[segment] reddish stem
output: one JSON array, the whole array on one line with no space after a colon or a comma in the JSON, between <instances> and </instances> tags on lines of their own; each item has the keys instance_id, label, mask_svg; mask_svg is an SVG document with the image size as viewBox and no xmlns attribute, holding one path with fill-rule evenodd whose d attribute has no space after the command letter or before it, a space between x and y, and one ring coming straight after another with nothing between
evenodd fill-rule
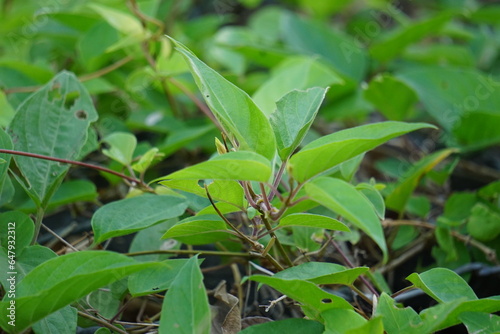
<instances>
[{"instance_id":1,"label":"reddish stem","mask_svg":"<svg viewBox=\"0 0 500 334\"><path fill-rule=\"evenodd\" d=\"M132 183L138 184L142 186L147 187L141 180L107 168L87 163L76 161L58 158L27 152L12 150L4 149L0 149L0 153L3 153L15 155L24 156L41 159L63 163L81 166L101 171L107 173L112 174L128 181Z\"/></svg>"}]
</instances>

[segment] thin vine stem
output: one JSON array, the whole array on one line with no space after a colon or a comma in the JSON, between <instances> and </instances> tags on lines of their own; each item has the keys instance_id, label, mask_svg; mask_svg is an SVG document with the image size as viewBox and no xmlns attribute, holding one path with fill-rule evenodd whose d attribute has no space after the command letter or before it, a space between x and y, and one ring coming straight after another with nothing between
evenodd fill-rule
<instances>
[{"instance_id":1,"label":"thin vine stem","mask_svg":"<svg viewBox=\"0 0 500 334\"><path fill-rule=\"evenodd\" d=\"M488 260L496 264L500 264L497 258L495 250L491 248L476 240L469 236L463 235L454 230L450 230L450 235L466 244L469 244L483 252ZM426 222L407 220L384 220L382 223L384 227L391 226L402 226L404 225L409 226L420 227L428 229L434 230L438 227L436 225Z\"/></svg>"}]
</instances>

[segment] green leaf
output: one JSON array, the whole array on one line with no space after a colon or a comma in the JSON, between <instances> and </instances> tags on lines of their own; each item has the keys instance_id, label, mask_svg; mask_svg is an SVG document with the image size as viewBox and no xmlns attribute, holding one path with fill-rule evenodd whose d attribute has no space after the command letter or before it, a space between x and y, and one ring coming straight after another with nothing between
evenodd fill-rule
<instances>
[{"instance_id":1,"label":"green leaf","mask_svg":"<svg viewBox=\"0 0 500 334\"><path fill-rule=\"evenodd\" d=\"M486 313L476 312L463 312L458 317L464 324L467 328L468 332L471 333L492 334L500 332L500 316Z\"/></svg>"},{"instance_id":2,"label":"green leaf","mask_svg":"<svg viewBox=\"0 0 500 334\"><path fill-rule=\"evenodd\" d=\"M198 215L200 216L189 217L179 222L173 226L164 234L162 238L173 238L189 245L208 244L218 241L225 240L230 237L229 230L226 223L217 215Z\"/></svg>"},{"instance_id":3,"label":"green leaf","mask_svg":"<svg viewBox=\"0 0 500 334\"><path fill-rule=\"evenodd\" d=\"M303 182L334 167L339 164L376 147L384 143L393 138L421 128L433 128L433 126L425 123L408 123L390 121L354 127L350 129L342 130L315 140L304 147L290 159L289 168L294 178L299 182Z\"/></svg>"},{"instance_id":4,"label":"green leaf","mask_svg":"<svg viewBox=\"0 0 500 334\"><path fill-rule=\"evenodd\" d=\"M272 277L287 280L305 280L317 284L335 284L352 285L358 277L370 269L366 267L360 267L349 269L340 265L331 263L315 262L308 262L284 270L277 273Z\"/></svg>"},{"instance_id":5,"label":"green leaf","mask_svg":"<svg viewBox=\"0 0 500 334\"><path fill-rule=\"evenodd\" d=\"M387 334L398 334L402 333L415 334L423 334L430 333L428 324L425 324L417 313L410 307L400 308L395 305L395 301L384 292L380 296L374 316L381 316L384 325L384 329Z\"/></svg>"},{"instance_id":6,"label":"green leaf","mask_svg":"<svg viewBox=\"0 0 500 334\"><path fill-rule=\"evenodd\" d=\"M413 283L414 286L423 290L427 294L440 303L450 302L464 298L468 300L477 300L477 296L469 285L465 281L464 279L454 272L445 268L435 268L420 274L414 273L407 277L406 279Z\"/></svg>"},{"instance_id":7,"label":"green leaf","mask_svg":"<svg viewBox=\"0 0 500 334\"><path fill-rule=\"evenodd\" d=\"M325 325L326 333L331 334L345 334L349 330L357 328L362 326L368 321L359 314L352 310L346 309L331 309L321 313L321 317L323 318Z\"/></svg>"},{"instance_id":8,"label":"green leaf","mask_svg":"<svg viewBox=\"0 0 500 334\"><path fill-rule=\"evenodd\" d=\"M206 186L213 200L225 202L233 205L239 208L243 209L244 205L244 191L241 185L237 181L229 180L214 180ZM192 180L170 180L158 182L161 184L169 188L176 189L195 194L202 197L207 198L207 196L205 188L200 186L198 180L194 179Z\"/></svg>"},{"instance_id":9,"label":"green leaf","mask_svg":"<svg viewBox=\"0 0 500 334\"><path fill-rule=\"evenodd\" d=\"M139 263L123 255L105 251L81 251L57 257L47 261L33 269L17 286L16 297L16 330L21 331L39 320L84 296L94 290L124 277L134 272L157 265L154 263ZM0 303L0 308L5 309L10 301L5 300ZM3 328L7 328L6 321L2 316L0 323Z\"/></svg>"},{"instance_id":10,"label":"green leaf","mask_svg":"<svg viewBox=\"0 0 500 334\"><path fill-rule=\"evenodd\" d=\"M54 312L43 319L33 324L32 328L35 333L77 333L77 322L78 318L77 313L77 309L70 306L66 306L58 311Z\"/></svg>"},{"instance_id":11,"label":"green leaf","mask_svg":"<svg viewBox=\"0 0 500 334\"><path fill-rule=\"evenodd\" d=\"M34 223L28 215L18 211L11 211L0 214L0 246L7 250L10 248L18 254L26 247L29 246L32 240L34 232ZM10 244L13 247L9 247Z\"/></svg>"},{"instance_id":12,"label":"green leaf","mask_svg":"<svg viewBox=\"0 0 500 334\"><path fill-rule=\"evenodd\" d=\"M271 75L268 80L261 85L254 94L253 98L258 107L263 111L266 116L271 115L276 109L278 100L283 99L285 95L294 90L307 90L313 87L324 87L334 85L335 87L343 85L344 81L334 72L332 68L311 57L300 56L288 58L273 69Z\"/></svg>"},{"instance_id":13,"label":"green leaf","mask_svg":"<svg viewBox=\"0 0 500 334\"><path fill-rule=\"evenodd\" d=\"M413 106L418 100L416 93L404 83L400 80L388 74L380 74L371 80L367 88L364 93L364 98L372 103L387 119L397 121L402 121L406 119Z\"/></svg>"},{"instance_id":14,"label":"green leaf","mask_svg":"<svg viewBox=\"0 0 500 334\"><path fill-rule=\"evenodd\" d=\"M128 287L133 297L136 297L160 292L169 289L173 281L178 274L181 268L183 268L189 260L187 259L173 259L161 262L156 266L130 275L128 282Z\"/></svg>"},{"instance_id":15,"label":"green leaf","mask_svg":"<svg viewBox=\"0 0 500 334\"><path fill-rule=\"evenodd\" d=\"M340 179L321 177L305 185L306 192L311 199L342 216L362 230L375 241L382 251L384 255L384 261L387 261L387 248L381 223L371 202L364 196L358 192L354 186Z\"/></svg>"},{"instance_id":16,"label":"green leaf","mask_svg":"<svg viewBox=\"0 0 500 334\"><path fill-rule=\"evenodd\" d=\"M285 44L295 51L310 55L320 55L323 59L329 63L340 73L356 81L361 81L364 77L367 67L367 54L361 46L355 39L337 30L333 29L325 23L318 23L313 21L300 18L297 14L287 13L284 17L281 28Z\"/></svg>"},{"instance_id":17,"label":"green leaf","mask_svg":"<svg viewBox=\"0 0 500 334\"><path fill-rule=\"evenodd\" d=\"M381 219L385 219L385 205L384 200L382 196L378 190L372 184L366 183L360 183L356 185L356 189L364 196L367 198L372 205L377 215Z\"/></svg>"},{"instance_id":18,"label":"green leaf","mask_svg":"<svg viewBox=\"0 0 500 334\"><path fill-rule=\"evenodd\" d=\"M55 192L53 196L50 200L47 206L47 211L49 211L71 203L82 201L92 202L96 200L98 196L96 187L94 183L90 181L81 179L83 180L72 180L62 183L60 187ZM33 202L30 200L18 206L18 209L27 212L36 212L36 208Z\"/></svg>"},{"instance_id":19,"label":"green leaf","mask_svg":"<svg viewBox=\"0 0 500 334\"><path fill-rule=\"evenodd\" d=\"M102 153L114 160L125 166L129 166L132 162L133 154L137 144L137 140L135 136L130 133L119 132L115 132L105 137L102 141L110 146L110 149L102 149Z\"/></svg>"},{"instance_id":20,"label":"green leaf","mask_svg":"<svg viewBox=\"0 0 500 334\"><path fill-rule=\"evenodd\" d=\"M96 121L98 116L91 99L86 90L80 83L73 73L61 72L55 78L32 95L20 105L14 118L11 123L9 130L15 143L13 147L17 150L45 155L58 158L73 160L77 158L87 139L88 130L90 123ZM16 156L15 161L29 186L30 195L38 206L45 207L68 169L68 165L52 161Z\"/></svg>"},{"instance_id":21,"label":"green leaf","mask_svg":"<svg viewBox=\"0 0 500 334\"><path fill-rule=\"evenodd\" d=\"M141 230L137 232L129 247L129 253L139 252L161 250L174 250L180 248L181 244L173 240L162 240L161 237L166 231L178 221L175 217L163 223L160 223ZM155 261L160 261L165 260L170 257L175 256L175 254L148 254L133 257L140 262Z\"/></svg>"},{"instance_id":22,"label":"green leaf","mask_svg":"<svg viewBox=\"0 0 500 334\"><path fill-rule=\"evenodd\" d=\"M9 271L4 271L0 272L0 281L3 287L7 287L9 283L7 280L13 274L8 274L8 272L15 272L16 283L18 283L32 270L42 263L56 257L56 254L50 249L44 246L34 245L25 248L19 251L15 251L16 258L15 259L15 267L13 271L9 262L12 259L8 257L9 253L4 248L0 248L0 263L2 268L9 268Z\"/></svg>"},{"instance_id":23,"label":"green leaf","mask_svg":"<svg viewBox=\"0 0 500 334\"><path fill-rule=\"evenodd\" d=\"M203 276L198 264L198 257L194 256L188 260L186 264L182 267L170 286L164 298L161 315L160 332L164 333L195 334L209 334L211 326L211 317L207 294L203 284Z\"/></svg>"},{"instance_id":24,"label":"green leaf","mask_svg":"<svg viewBox=\"0 0 500 334\"><path fill-rule=\"evenodd\" d=\"M385 334L383 322L381 317L372 318L370 320L363 325L359 327L346 331L345 334L364 334L368 333L373 334Z\"/></svg>"},{"instance_id":25,"label":"green leaf","mask_svg":"<svg viewBox=\"0 0 500 334\"><path fill-rule=\"evenodd\" d=\"M451 302L443 303L424 310L419 314L425 323L431 325L432 333L456 325L460 323L459 316L465 312L478 312L491 313L500 311L500 296L496 296L492 297L475 300L455 300Z\"/></svg>"},{"instance_id":26,"label":"green leaf","mask_svg":"<svg viewBox=\"0 0 500 334\"><path fill-rule=\"evenodd\" d=\"M95 236L95 244L100 243L112 237L129 234L148 227L179 216L184 212L187 207L186 201L183 197L167 195L163 196L148 194L117 201L107 204L96 211L92 218L92 226Z\"/></svg>"},{"instance_id":27,"label":"green leaf","mask_svg":"<svg viewBox=\"0 0 500 334\"><path fill-rule=\"evenodd\" d=\"M124 12L111 8L94 3L87 5L99 14L105 20L112 26L119 31L125 35L130 36L139 36L144 34L145 30L140 21L134 16Z\"/></svg>"},{"instance_id":28,"label":"green leaf","mask_svg":"<svg viewBox=\"0 0 500 334\"><path fill-rule=\"evenodd\" d=\"M500 6L492 3L491 5L485 5L473 12L470 18L473 22L479 22L483 23L496 24L499 22L500 16Z\"/></svg>"},{"instance_id":29,"label":"green leaf","mask_svg":"<svg viewBox=\"0 0 500 334\"><path fill-rule=\"evenodd\" d=\"M262 324L253 325L240 332L240 334L251 334L274 333L301 334L307 333L308 334L320 334L324 333L324 326L320 323L316 321L306 319L294 318L284 320L267 322Z\"/></svg>"},{"instance_id":30,"label":"green leaf","mask_svg":"<svg viewBox=\"0 0 500 334\"><path fill-rule=\"evenodd\" d=\"M266 182L270 179L272 171L270 162L264 157L256 153L249 151L237 151L219 155L207 161L185 168L181 170L155 180L156 181L175 179L182 179L186 180L193 179L198 180L205 179L228 180L253 181Z\"/></svg>"},{"instance_id":31,"label":"green leaf","mask_svg":"<svg viewBox=\"0 0 500 334\"><path fill-rule=\"evenodd\" d=\"M278 227L295 226L302 226L323 228L325 229L341 231L349 232L350 230L346 225L339 221L330 217L320 215L305 213L297 213L295 214L291 214L286 216L280 220Z\"/></svg>"},{"instance_id":32,"label":"green leaf","mask_svg":"<svg viewBox=\"0 0 500 334\"><path fill-rule=\"evenodd\" d=\"M478 203L472 208L470 217L467 223L467 230L470 235L474 238L480 241L490 241L496 238L500 233L500 213L498 209L495 209L491 206L482 203Z\"/></svg>"},{"instance_id":33,"label":"green leaf","mask_svg":"<svg viewBox=\"0 0 500 334\"><path fill-rule=\"evenodd\" d=\"M159 154L159 149L155 147L150 149L149 149L146 153L142 155L138 162L137 162L132 165L132 169L140 173L144 173L150 166L154 160L155 159L163 156L163 154Z\"/></svg>"},{"instance_id":34,"label":"green leaf","mask_svg":"<svg viewBox=\"0 0 500 334\"><path fill-rule=\"evenodd\" d=\"M11 158L11 154L0 153L0 187L4 181L5 177L6 178L10 163ZM11 139L9 135L0 127L0 148L12 150L13 148L13 144ZM0 92L0 98L1 96L2 92L1 94Z\"/></svg>"},{"instance_id":35,"label":"green leaf","mask_svg":"<svg viewBox=\"0 0 500 334\"><path fill-rule=\"evenodd\" d=\"M500 112L498 108L500 104L500 87L493 77L487 76L476 70L448 67L426 66L420 66L397 73L398 77L416 91L427 112L436 119L440 126L453 135L457 143L465 148L475 149L500 142L500 134L497 130L500 125Z\"/></svg>"},{"instance_id":36,"label":"green leaf","mask_svg":"<svg viewBox=\"0 0 500 334\"><path fill-rule=\"evenodd\" d=\"M6 97L5 93L2 90L0 93L0 110L2 110L2 112L0 115L0 128L4 127L3 128L8 126L14 116L15 112L15 111L10 104ZM0 133L4 131L0 129Z\"/></svg>"},{"instance_id":37,"label":"green leaf","mask_svg":"<svg viewBox=\"0 0 500 334\"><path fill-rule=\"evenodd\" d=\"M454 149L443 149L425 157L419 161L404 174L398 182L396 186L386 198L385 202L388 207L396 211L403 212L413 192L417 187L422 177L427 173L432 170L435 166L448 157L448 156L457 151Z\"/></svg>"},{"instance_id":38,"label":"green leaf","mask_svg":"<svg viewBox=\"0 0 500 334\"><path fill-rule=\"evenodd\" d=\"M172 39L178 51L181 52L190 65L191 71L200 90L206 102L221 124L223 128L230 137L234 137L238 141L240 150L246 150L253 151L260 154L270 160L274 159L276 148L276 144L273 131L267 118L248 95L240 89L225 79L219 74L197 58L193 53L180 43Z\"/></svg>"},{"instance_id":39,"label":"green leaf","mask_svg":"<svg viewBox=\"0 0 500 334\"><path fill-rule=\"evenodd\" d=\"M422 20L420 21L393 31L380 41L373 44L370 50L371 55L377 60L384 62L386 62L396 57L408 46L413 43L417 42L428 35L435 33L447 22L455 15L449 12L445 12L427 20Z\"/></svg>"},{"instance_id":40,"label":"green leaf","mask_svg":"<svg viewBox=\"0 0 500 334\"><path fill-rule=\"evenodd\" d=\"M274 131L277 143L278 153L281 159L285 161L301 143L315 118L321 104L325 96L327 89L316 87L303 91L293 90L284 96L276 103L277 107L276 111L270 115L270 121Z\"/></svg>"},{"instance_id":41,"label":"green leaf","mask_svg":"<svg viewBox=\"0 0 500 334\"><path fill-rule=\"evenodd\" d=\"M249 277L250 280L265 284L275 289L302 304L306 312L310 311L312 315L316 318L320 313L329 309L339 308L342 309L354 309L345 299L329 293L323 290L313 283L304 280L294 279L290 280L273 277L256 275Z\"/></svg>"}]
</instances>

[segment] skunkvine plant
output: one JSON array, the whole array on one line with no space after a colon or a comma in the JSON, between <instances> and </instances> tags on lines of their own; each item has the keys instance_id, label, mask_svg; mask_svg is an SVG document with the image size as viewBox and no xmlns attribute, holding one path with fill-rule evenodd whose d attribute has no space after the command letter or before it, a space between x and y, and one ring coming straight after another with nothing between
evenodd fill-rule
<instances>
[{"instance_id":1,"label":"skunkvine plant","mask_svg":"<svg viewBox=\"0 0 500 334\"><path fill-rule=\"evenodd\" d=\"M164 292L161 316L150 323L162 333L209 333L212 325L233 334L241 329L242 318L230 312L219 314L225 320L217 323L211 315L222 308L210 308L197 255L187 259L161 259L159 255L208 253L191 249L180 250L178 245L217 245L212 254L244 258L253 263L264 274L252 275L245 280L270 286L299 304L305 318L266 323L246 328L243 333L262 333L292 331L305 333L430 333L463 322L472 330L483 321L494 331L499 318L488 314L500 310L500 297L479 299L463 279L448 269L438 268L407 277L414 288L420 288L439 304L419 312L397 305L397 294L391 296L375 278L376 270L352 265L335 239L337 232L362 231L377 245L379 264L387 263L390 255L381 222L385 213L384 201L375 182L354 184L352 178L366 152L398 136L432 126L425 123L381 122L338 131L301 145L323 101L327 88L321 87L287 92L276 104L276 109L268 115L244 92L201 61L181 43L171 40L189 66L203 97L213 113L222 137L216 140L217 154L206 161L184 168L146 184L143 179L147 169L159 155L156 148L149 149L134 163L136 140L132 134L114 133L101 140L108 146L101 151L120 164L129 173L113 172L125 179L133 189L126 198L101 206L92 217L94 247L114 237L137 232L137 238L150 238L152 245L147 251L133 244L129 256L108 251L84 250L60 256L35 243L44 215L68 170L68 163L75 163L98 145L90 124L98 118L87 91L71 73L63 72L20 105L7 132L0 131L4 164L0 166L0 181L4 183L12 155L18 170L9 170L37 206L35 224L25 214L14 211L2 213L0 260L2 264L1 282L5 293L1 305L0 327L9 332L20 332L29 327L42 334L52 326L61 332L74 332L78 316L89 319L122 334L128 330L113 323L120 312L109 305L121 300L127 292L133 297ZM346 258L346 266L318 261L316 255L330 246ZM391 193L388 202L396 210L407 202L408 188ZM339 296L332 287L346 285L364 303ZM219 289L213 295L237 311L237 300ZM453 152L446 151L429 158L427 168ZM160 238L177 241L164 250ZM15 243L11 242L12 230L9 223L15 223ZM46 119L48 126L41 130L38 119ZM137 260L131 257L146 255L155 257ZM105 285L108 299L99 297ZM102 313L96 314L88 310L95 307Z\"/></svg>"}]
</instances>

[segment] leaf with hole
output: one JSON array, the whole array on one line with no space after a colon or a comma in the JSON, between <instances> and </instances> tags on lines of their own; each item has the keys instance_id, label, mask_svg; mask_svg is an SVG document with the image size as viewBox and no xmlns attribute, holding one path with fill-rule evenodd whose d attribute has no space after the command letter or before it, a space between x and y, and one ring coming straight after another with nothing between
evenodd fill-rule
<instances>
[{"instance_id":1,"label":"leaf with hole","mask_svg":"<svg viewBox=\"0 0 500 334\"><path fill-rule=\"evenodd\" d=\"M304 280L296 279L287 280L276 277L272 277L257 275L249 277L250 280L265 284L275 289L302 304L303 309L309 317L317 318L320 313L329 309L339 308L344 309L354 309L345 299L329 293L323 290L313 283Z\"/></svg>"},{"instance_id":2,"label":"leaf with hole","mask_svg":"<svg viewBox=\"0 0 500 334\"><path fill-rule=\"evenodd\" d=\"M20 105L9 127L9 132L13 138L15 150L45 155L57 158L72 160L77 159L87 139L89 124L97 120L98 116L91 98L85 88L72 73L63 71L52 80L32 95ZM58 162L19 156L15 156L14 160L25 178L28 186L30 196L38 206L45 207L59 185L70 166Z\"/></svg>"}]
</instances>

